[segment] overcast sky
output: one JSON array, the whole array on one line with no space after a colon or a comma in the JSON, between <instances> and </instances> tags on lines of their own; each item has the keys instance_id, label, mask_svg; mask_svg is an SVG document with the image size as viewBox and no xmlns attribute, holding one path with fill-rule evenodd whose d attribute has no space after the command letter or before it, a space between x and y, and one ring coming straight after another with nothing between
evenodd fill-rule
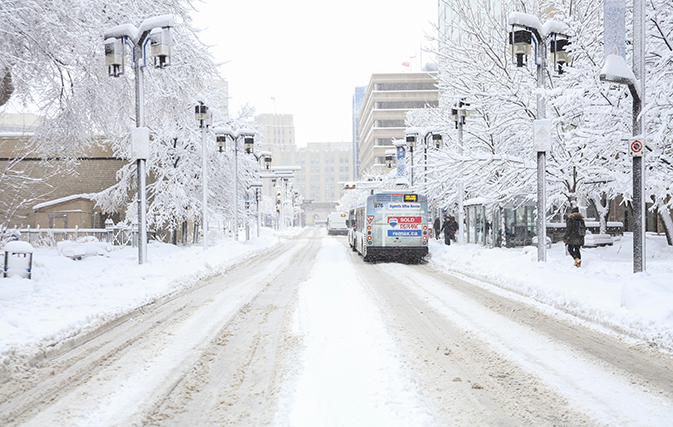
<instances>
[{"instance_id":1,"label":"overcast sky","mask_svg":"<svg viewBox=\"0 0 673 427\"><path fill-rule=\"evenodd\" d=\"M435 45L426 37L436 35L433 25L437 20L437 0L343 0L336 2L297 0L209 0L194 4L200 10L194 14L194 25L205 30L200 35L202 42L212 46L211 51L218 62L225 62L220 71L229 84L230 108L235 112L245 103L255 106L257 113L293 114L298 146L309 142L335 142L352 140L351 110L352 95L356 86L366 86L372 73L410 71L401 64L411 60L413 71L420 71L420 62L432 61L431 53L420 51Z\"/></svg>"}]
</instances>

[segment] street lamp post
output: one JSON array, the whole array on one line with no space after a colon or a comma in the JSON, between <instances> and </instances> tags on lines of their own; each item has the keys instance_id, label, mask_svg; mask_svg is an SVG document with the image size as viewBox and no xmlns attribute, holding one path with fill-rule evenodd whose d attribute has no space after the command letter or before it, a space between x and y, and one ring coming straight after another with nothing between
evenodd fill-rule
<instances>
[{"instance_id":1,"label":"street lamp post","mask_svg":"<svg viewBox=\"0 0 673 427\"><path fill-rule=\"evenodd\" d=\"M411 188L414 184L414 163L413 154L419 134L420 128L408 128L405 133L406 146L409 151L411 155L411 165L410 169L411 179Z\"/></svg>"},{"instance_id":2,"label":"street lamp post","mask_svg":"<svg viewBox=\"0 0 673 427\"><path fill-rule=\"evenodd\" d=\"M260 196L263 185L260 181L254 181L250 186L251 189L254 189L255 194L256 210L256 216L257 230L256 234L258 238L260 237L261 219L260 212L260 208L261 198Z\"/></svg>"},{"instance_id":3,"label":"street lamp post","mask_svg":"<svg viewBox=\"0 0 673 427\"><path fill-rule=\"evenodd\" d=\"M201 129L202 137L202 170L203 192L203 222L202 226L203 230L203 245L204 251L208 249L208 220L207 197L208 192L207 187L208 183L207 160L206 137L207 128L212 124L212 113L208 108L202 95L199 95L198 104L195 108L195 116Z\"/></svg>"},{"instance_id":4,"label":"street lamp post","mask_svg":"<svg viewBox=\"0 0 673 427\"><path fill-rule=\"evenodd\" d=\"M270 178L274 182L278 182L277 187L277 195L276 206L279 217L279 230L283 232L286 228L286 211L285 207L286 197L286 188L285 184L290 178L294 178L294 172L302 170L300 166L271 166L266 169L270 172L265 174L260 174L260 178Z\"/></svg>"},{"instance_id":5,"label":"street lamp post","mask_svg":"<svg viewBox=\"0 0 673 427\"><path fill-rule=\"evenodd\" d=\"M214 129L216 134L219 150L221 153L226 146L227 137L231 139L233 143L234 163L234 183L233 187L234 193L234 205L233 209L234 213L233 226L233 240L237 242L239 238L238 221L238 153L238 142L242 137L244 140L244 146L247 152L252 152L254 145L254 141L255 131L247 129L240 129L235 132L230 128L223 128L219 127Z\"/></svg>"},{"instance_id":6,"label":"street lamp post","mask_svg":"<svg viewBox=\"0 0 673 427\"><path fill-rule=\"evenodd\" d=\"M605 63L600 75L600 80L615 83L627 85L633 98L632 113L632 132L633 138L629 142L629 153L632 157L633 223L633 273L646 271L645 242L645 225L646 215L645 190L644 186L645 144L642 110L645 102L646 87L645 82L645 4L643 0L633 0L633 68L629 68L624 59L619 53L619 49L611 50L612 46L606 46L606 56ZM623 2L621 10L612 10L613 13L622 14L620 18L623 23L624 18ZM606 18L609 13L607 9L608 3L606 1ZM617 42L624 43L623 39ZM606 32L606 42L608 36Z\"/></svg>"},{"instance_id":7,"label":"street lamp post","mask_svg":"<svg viewBox=\"0 0 673 427\"><path fill-rule=\"evenodd\" d=\"M172 16L166 15L144 20L138 29L129 24L116 26L104 32L104 44L109 76L118 77L124 73L124 44L128 44L133 52L133 66L135 73L136 129L144 128L144 79L143 70L147 63L146 52L147 44L151 42L151 53L154 58L154 64L156 68L163 68L170 64L171 43L170 28L174 25ZM134 156L136 160L138 188L137 198L138 206L138 263L143 264L147 258L147 227L146 214L147 208L146 185L146 161L149 156L149 131L141 131L132 136Z\"/></svg>"},{"instance_id":8,"label":"street lamp post","mask_svg":"<svg viewBox=\"0 0 673 427\"><path fill-rule=\"evenodd\" d=\"M512 55L516 57L516 67L522 67L527 56L531 54L531 42L535 42L535 61L537 68L537 89L544 88L544 74L546 69L547 41L551 38L553 43L552 48L555 60L559 65L559 72L562 72L562 64L568 60L564 48L567 44L567 38L564 34L564 24L551 20L542 25L536 16L515 12L509 15L509 23L513 28L509 35L509 41L512 51ZM536 147L537 155L537 234L538 262L546 262L547 258L546 245L546 147ZM537 120L543 120L546 116L545 100L539 90L537 96L537 109L536 116ZM559 36L563 37L563 42L556 41Z\"/></svg>"},{"instance_id":9,"label":"street lamp post","mask_svg":"<svg viewBox=\"0 0 673 427\"><path fill-rule=\"evenodd\" d=\"M251 188L255 189L255 198L257 213L257 236L259 239L260 235L261 223L260 208L263 184L259 181L256 181L251 184ZM257 154L253 152L252 153L260 164L262 166L268 170L272 162L272 153L268 151L263 151Z\"/></svg>"},{"instance_id":10,"label":"street lamp post","mask_svg":"<svg viewBox=\"0 0 673 427\"><path fill-rule=\"evenodd\" d=\"M234 136L234 208L234 241L239 241L238 216L238 161L237 163L238 155L238 141L243 138L244 142L244 149L248 152L252 152L252 148L254 145L254 141L255 131L247 129L238 129Z\"/></svg>"},{"instance_id":11,"label":"street lamp post","mask_svg":"<svg viewBox=\"0 0 673 427\"><path fill-rule=\"evenodd\" d=\"M451 113L451 119L455 122L458 133L457 136L457 147L458 153L461 157L463 154L463 127L466 122L466 118L469 114L469 110L465 108L470 106L461 99L455 104L455 108L452 108ZM464 199L465 195L462 159L458 180L458 243L463 244L464 242Z\"/></svg>"}]
</instances>

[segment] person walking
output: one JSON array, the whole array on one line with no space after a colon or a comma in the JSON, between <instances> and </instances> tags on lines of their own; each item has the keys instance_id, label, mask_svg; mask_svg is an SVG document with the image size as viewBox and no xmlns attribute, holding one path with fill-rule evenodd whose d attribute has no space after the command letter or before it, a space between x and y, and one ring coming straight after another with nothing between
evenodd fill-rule
<instances>
[{"instance_id":1,"label":"person walking","mask_svg":"<svg viewBox=\"0 0 673 427\"><path fill-rule=\"evenodd\" d=\"M436 217L433 224L433 227L436 239L439 240L440 236L440 228L441 230L440 218L438 217Z\"/></svg>"},{"instance_id":2,"label":"person walking","mask_svg":"<svg viewBox=\"0 0 673 427\"><path fill-rule=\"evenodd\" d=\"M564 236L564 242L567 246L568 252L574 259L576 267L581 267L581 256L580 249L584 244L584 240L586 232L586 227L583 216L582 216L577 207L573 207L571 213L566 220L566 228Z\"/></svg>"},{"instance_id":3,"label":"person walking","mask_svg":"<svg viewBox=\"0 0 673 427\"><path fill-rule=\"evenodd\" d=\"M450 239L454 242L456 242L456 233L459 229L459 225L456 220L454 216L449 216L450 226Z\"/></svg>"},{"instance_id":4,"label":"person walking","mask_svg":"<svg viewBox=\"0 0 673 427\"><path fill-rule=\"evenodd\" d=\"M444 240L446 245L450 245L452 240L456 241L455 240L455 233L458 229L458 225L452 216L444 216L444 222L442 226L441 230L444 234Z\"/></svg>"}]
</instances>

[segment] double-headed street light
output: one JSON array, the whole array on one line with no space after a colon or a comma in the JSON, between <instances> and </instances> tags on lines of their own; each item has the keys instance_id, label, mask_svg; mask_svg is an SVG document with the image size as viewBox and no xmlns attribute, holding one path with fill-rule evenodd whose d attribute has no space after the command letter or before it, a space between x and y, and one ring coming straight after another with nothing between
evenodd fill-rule
<instances>
[{"instance_id":1,"label":"double-headed street light","mask_svg":"<svg viewBox=\"0 0 673 427\"><path fill-rule=\"evenodd\" d=\"M234 161L234 198L234 210L233 233L234 242L239 240L238 220L238 146L239 139L243 139L246 153L252 153L254 150L254 140L256 132L253 130L243 128L234 132L231 128L224 128L220 127L214 129L216 135L216 139L219 150L221 153L226 145L227 139L231 139L233 143Z\"/></svg>"},{"instance_id":2,"label":"double-headed street light","mask_svg":"<svg viewBox=\"0 0 673 427\"><path fill-rule=\"evenodd\" d=\"M559 64L559 74L563 70L562 65L567 63L570 59L565 50L568 44L568 37L564 35L567 30L565 24L551 20L542 25L536 16L518 12L510 13L509 20L512 30L509 34L509 42L512 56L516 58L516 67L524 67L528 56L534 54L535 63L537 67L537 89L544 88L547 54L547 43L551 41L553 57L555 64ZM543 134L545 143L535 143L534 148L537 152L537 233L538 261L546 262L546 152L551 150L550 138L551 132L550 124L546 119L546 109L544 99L539 90L537 96L537 119L534 125L535 137Z\"/></svg>"},{"instance_id":3,"label":"double-headed street light","mask_svg":"<svg viewBox=\"0 0 673 427\"><path fill-rule=\"evenodd\" d=\"M154 58L154 66L161 69L170 64L171 44L170 28L174 26L173 18L169 14L144 20L138 29L130 24L116 26L104 32L104 46L109 75L113 77L118 77L124 73L125 59L125 44L131 48L133 61L131 65L135 71L136 129L132 133L132 156L136 161L137 166L138 194L138 263L143 264L147 258L147 226L146 213L147 209L146 186L146 161L149 156L149 131L144 125L144 81L143 70L147 63L146 46L151 42L151 53Z\"/></svg>"},{"instance_id":4,"label":"double-headed street light","mask_svg":"<svg viewBox=\"0 0 673 427\"><path fill-rule=\"evenodd\" d=\"M413 153L418 144L422 144L424 156L425 178L427 183L427 150L430 146L427 138L432 137L433 143L437 149L441 148L442 142L442 138L441 134L433 129L425 129L418 127L410 127L405 130L405 140L407 149L411 152L411 185L413 186L414 182L413 171L414 167L413 160Z\"/></svg>"},{"instance_id":5,"label":"double-headed street light","mask_svg":"<svg viewBox=\"0 0 673 427\"><path fill-rule=\"evenodd\" d=\"M421 128L416 127L412 127L405 130L405 135L406 149L410 152L411 156L411 164L410 171L411 177L410 181L412 188L414 184L414 155L413 157L414 150L421 136L420 136L423 131Z\"/></svg>"},{"instance_id":6,"label":"double-headed street light","mask_svg":"<svg viewBox=\"0 0 673 427\"><path fill-rule=\"evenodd\" d=\"M392 168L395 161L396 151L397 150L386 150L385 155L386 166L389 170Z\"/></svg>"},{"instance_id":7,"label":"double-headed street light","mask_svg":"<svg viewBox=\"0 0 673 427\"><path fill-rule=\"evenodd\" d=\"M198 99L198 105L195 106L195 117L199 124L202 134L202 170L203 192L203 222L202 226L203 230L203 244L204 252L208 247L208 231L207 190L207 180L208 176L207 167L207 160L206 137L207 128L212 125L212 113L209 109L206 104L205 98L199 94Z\"/></svg>"},{"instance_id":8,"label":"double-headed street light","mask_svg":"<svg viewBox=\"0 0 673 427\"><path fill-rule=\"evenodd\" d=\"M470 104L465 102L465 99L459 99L454 105L451 110L451 118L455 123L456 128L458 132L457 139L457 152L461 157L464 151L463 138L464 125L466 124L466 120L470 113ZM464 216L464 200L465 194L464 185L462 159L458 180L458 222L459 226L458 241L461 245L464 241Z\"/></svg>"}]
</instances>

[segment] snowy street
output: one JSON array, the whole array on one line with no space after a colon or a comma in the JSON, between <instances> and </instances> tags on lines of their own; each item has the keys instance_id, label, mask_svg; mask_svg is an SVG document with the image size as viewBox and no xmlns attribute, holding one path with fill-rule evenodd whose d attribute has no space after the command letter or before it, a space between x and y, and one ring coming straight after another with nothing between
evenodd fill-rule
<instances>
[{"instance_id":1,"label":"snowy street","mask_svg":"<svg viewBox=\"0 0 673 427\"><path fill-rule=\"evenodd\" d=\"M415 265L388 263L367 264L347 246L345 237L329 237L323 229L310 229L242 259L226 270L142 306L59 345L57 351L7 379L0 389L0 424L9 426L254 425L301 426L430 426L434 425L571 426L648 426L673 424L673 360L667 353L656 352L611 333L603 333L572 316L499 287L441 269L437 262ZM432 244L435 254L446 248Z\"/></svg>"}]
</instances>

